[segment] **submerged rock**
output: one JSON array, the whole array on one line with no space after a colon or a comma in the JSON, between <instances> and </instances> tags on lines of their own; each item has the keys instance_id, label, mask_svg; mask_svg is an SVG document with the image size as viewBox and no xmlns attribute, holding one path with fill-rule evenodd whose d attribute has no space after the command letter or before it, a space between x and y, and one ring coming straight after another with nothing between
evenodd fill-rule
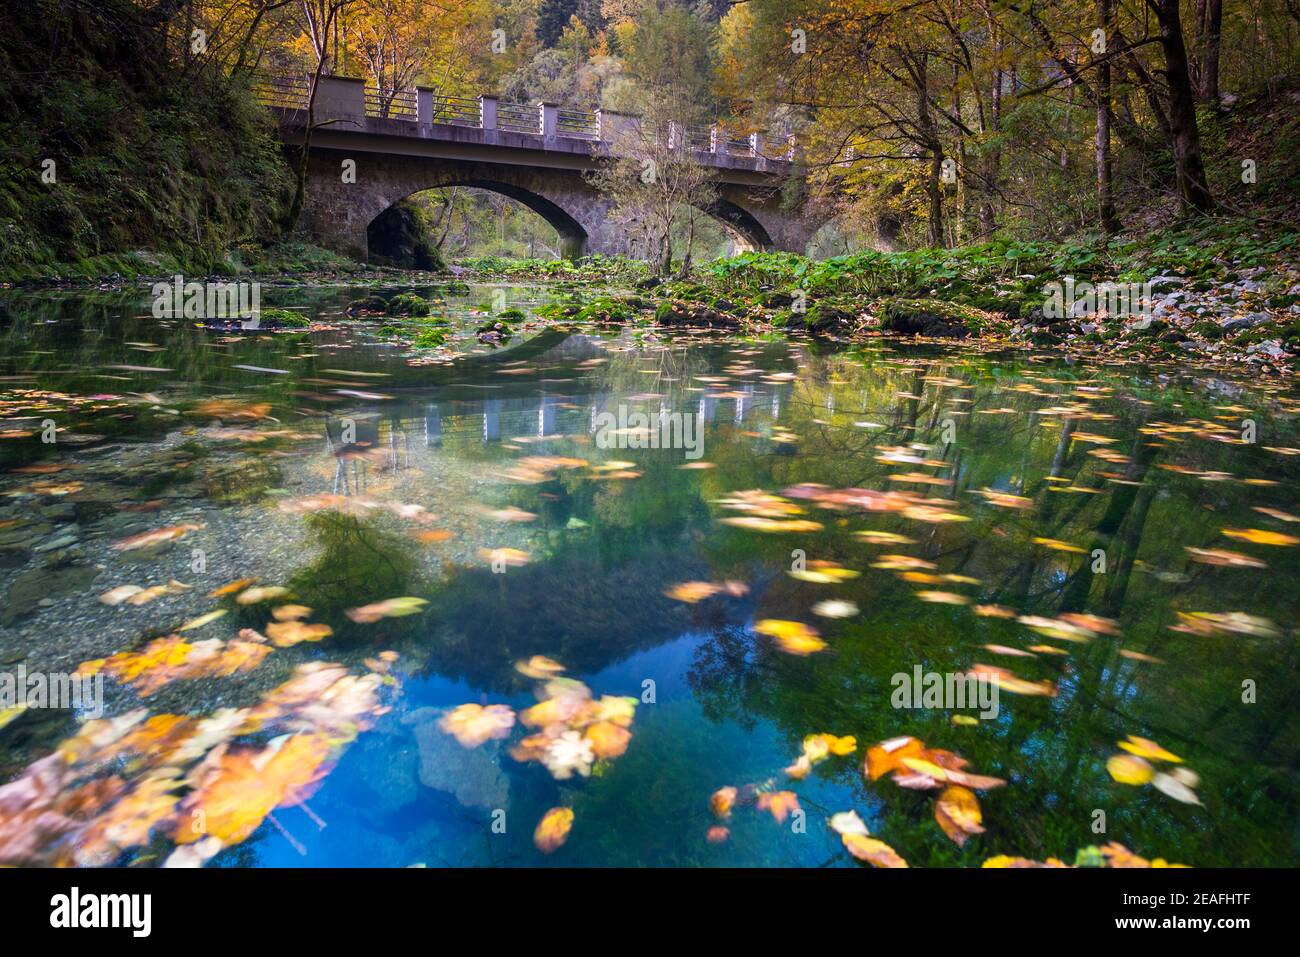
<instances>
[{"instance_id":1,"label":"submerged rock","mask_svg":"<svg viewBox=\"0 0 1300 957\"><path fill-rule=\"evenodd\" d=\"M501 767L504 742L491 741L474 748L465 748L439 728L438 722L443 713L442 709L422 708L403 718L403 724L412 724L419 749L420 762L419 779L427 787L452 794L462 806L495 809L509 807L509 781Z\"/></svg>"}]
</instances>

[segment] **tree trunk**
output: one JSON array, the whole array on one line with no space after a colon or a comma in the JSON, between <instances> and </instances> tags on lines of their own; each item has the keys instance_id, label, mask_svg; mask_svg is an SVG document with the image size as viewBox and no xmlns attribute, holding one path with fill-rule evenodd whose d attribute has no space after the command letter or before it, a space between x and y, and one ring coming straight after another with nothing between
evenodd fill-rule
<instances>
[{"instance_id":1,"label":"tree trunk","mask_svg":"<svg viewBox=\"0 0 1300 957\"><path fill-rule=\"evenodd\" d=\"M1196 94L1199 100L1217 106L1219 98L1219 71L1222 25L1222 0L1197 0L1197 39L1198 53L1195 66Z\"/></svg>"},{"instance_id":2,"label":"tree trunk","mask_svg":"<svg viewBox=\"0 0 1300 957\"><path fill-rule=\"evenodd\" d=\"M1113 192L1111 137L1112 80L1110 62L1106 59L1098 68L1098 95L1095 150L1096 170L1100 225L1105 234L1109 235L1118 231L1119 225L1116 214ZM1114 42L1116 31L1114 27L1115 9L1114 0L1098 0L1098 21L1106 40L1106 46L1100 55L1106 56L1110 44Z\"/></svg>"},{"instance_id":3,"label":"tree trunk","mask_svg":"<svg viewBox=\"0 0 1300 957\"><path fill-rule=\"evenodd\" d=\"M1178 192L1184 211L1208 212L1214 208L1214 201L1208 185L1202 155L1193 94L1178 0L1146 0L1154 8L1161 28L1161 44L1164 52L1166 77L1168 88L1168 114Z\"/></svg>"},{"instance_id":4,"label":"tree trunk","mask_svg":"<svg viewBox=\"0 0 1300 957\"><path fill-rule=\"evenodd\" d=\"M929 201L928 224L928 242L931 248L944 247L944 229L941 185L944 157L943 144L939 137L930 108L928 89L927 58L923 53L917 60L915 72L917 91L918 126L931 160L927 186Z\"/></svg>"}]
</instances>

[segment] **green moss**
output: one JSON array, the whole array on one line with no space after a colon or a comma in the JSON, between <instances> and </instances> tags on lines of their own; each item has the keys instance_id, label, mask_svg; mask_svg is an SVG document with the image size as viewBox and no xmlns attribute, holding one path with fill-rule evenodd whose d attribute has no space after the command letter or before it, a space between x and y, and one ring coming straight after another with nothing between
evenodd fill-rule
<instances>
[{"instance_id":1,"label":"green moss","mask_svg":"<svg viewBox=\"0 0 1300 957\"><path fill-rule=\"evenodd\" d=\"M411 293L401 293L388 300L384 311L386 315L395 316L410 316L414 317L427 316L431 313L431 305L429 301L418 295Z\"/></svg>"},{"instance_id":2,"label":"green moss","mask_svg":"<svg viewBox=\"0 0 1300 957\"><path fill-rule=\"evenodd\" d=\"M414 337L413 341L413 345L420 348L434 348L439 347L445 344L447 337L447 333L444 329L430 328L423 330Z\"/></svg>"},{"instance_id":3,"label":"green moss","mask_svg":"<svg viewBox=\"0 0 1300 957\"><path fill-rule=\"evenodd\" d=\"M881 313L881 329L901 334L959 338L978 333L983 323L982 317L968 308L961 305L931 298L927 299L894 299L886 303Z\"/></svg>"},{"instance_id":4,"label":"green moss","mask_svg":"<svg viewBox=\"0 0 1300 957\"><path fill-rule=\"evenodd\" d=\"M214 66L181 71L168 53L172 48L151 20L152 11L130 0L102 0L94 4L5 4L0 15L0 154L6 158L0 171L0 274L7 278L127 276L172 271L210 275L232 271L228 251L245 242L264 244L280 235L292 178L269 114L254 103L242 80L229 77ZM53 160L54 182L42 180L45 160Z\"/></svg>"},{"instance_id":5,"label":"green moss","mask_svg":"<svg viewBox=\"0 0 1300 957\"><path fill-rule=\"evenodd\" d=\"M259 316L261 324L273 327L277 326L286 327L310 327L311 321L300 313L291 310L272 307L265 307L260 309Z\"/></svg>"}]
</instances>

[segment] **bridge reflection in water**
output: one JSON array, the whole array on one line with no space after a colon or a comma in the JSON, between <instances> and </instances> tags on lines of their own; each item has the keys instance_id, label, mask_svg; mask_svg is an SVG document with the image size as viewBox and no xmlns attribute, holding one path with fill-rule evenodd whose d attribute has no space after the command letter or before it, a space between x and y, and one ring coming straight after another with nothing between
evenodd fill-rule
<instances>
[{"instance_id":1,"label":"bridge reflection in water","mask_svg":"<svg viewBox=\"0 0 1300 957\"><path fill-rule=\"evenodd\" d=\"M777 423L790 401L791 382L739 385L725 398L707 396L675 402L638 399L610 391L583 395L547 393L506 398L450 399L429 402L392 411L363 410L331 416L324 424L324 452L337 460L331 490L334 494L365 494L373 467L392 473L413 469L436 474L441 454L455 455L457 450L515 442L528 443L544 451L549 440L594 439L602 412L618 416L619 407L645 413L653 430L672 413L696 417L703 431L714 425L752 426L757 429Z\"/></svg>"}]
</instances>

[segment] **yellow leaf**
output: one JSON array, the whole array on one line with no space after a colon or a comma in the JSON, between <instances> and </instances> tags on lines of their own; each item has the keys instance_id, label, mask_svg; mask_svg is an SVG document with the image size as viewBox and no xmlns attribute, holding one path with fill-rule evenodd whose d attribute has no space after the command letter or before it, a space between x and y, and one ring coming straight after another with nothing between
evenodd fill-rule
<instances>
[{"instance_id":1,"label":"yellow leaf","mask_svg":"<svg viewBox=\"0 0 1300 957\"><path fill-rule=\"evenodd\" d=\"M1135 756L1123 755L1113 755L1107 762L1107 769L1112 778L1116 781L1123 784L1137 786L1145 785L1153 779L1155 772L1151 764L1143 758Z\"/></svg>"},{"instance_id":2,"label":"yellow leaf","mask_svg":"<svg viewBox=\"0 0 1300 957\"><path fill-rule=\"evenodd\" d=\"M549 809L539 822L534 833L534 842L539 851L546 854L551 853L565 843L570 832L575 815L571 808L556 808Z\"/></svg>"},{"instance_id":3,"label":"yellow leaf","mask_svg":"<svg viewBox=\"0 0 1300 957\"><path fill-rule=\"evenodd\" d=\"M946 835L960 847L972 835L983 833L981 808L974 793L965 787L951 786L942 792L935 806L935 818Z\"/></svg>"},{"instance_id":4,"label":"yellow leaf","mask_svg":"<svg viewBox=\"0 0 1300 957\"><path fill-rule=\"evenodd\" d=\"M841 835L843 844L855 858L869 863L878 868L908 868L907 863L890 846L879 840L857 833L846 833Z\"/></svg>"},{"instance_id":5,"label":"yellow leaf","mask_svg":"<svg viewBox=\"0 0 1300 957\"><path fill-rule=\"evenodd\" d=\"M1153 741L1132 735L1127 735L1127 742L1119 742L1119 746L1124 750L1144 758L1182 764L1182 758L1168 751Z\"/></svg>"}]
</instances>

